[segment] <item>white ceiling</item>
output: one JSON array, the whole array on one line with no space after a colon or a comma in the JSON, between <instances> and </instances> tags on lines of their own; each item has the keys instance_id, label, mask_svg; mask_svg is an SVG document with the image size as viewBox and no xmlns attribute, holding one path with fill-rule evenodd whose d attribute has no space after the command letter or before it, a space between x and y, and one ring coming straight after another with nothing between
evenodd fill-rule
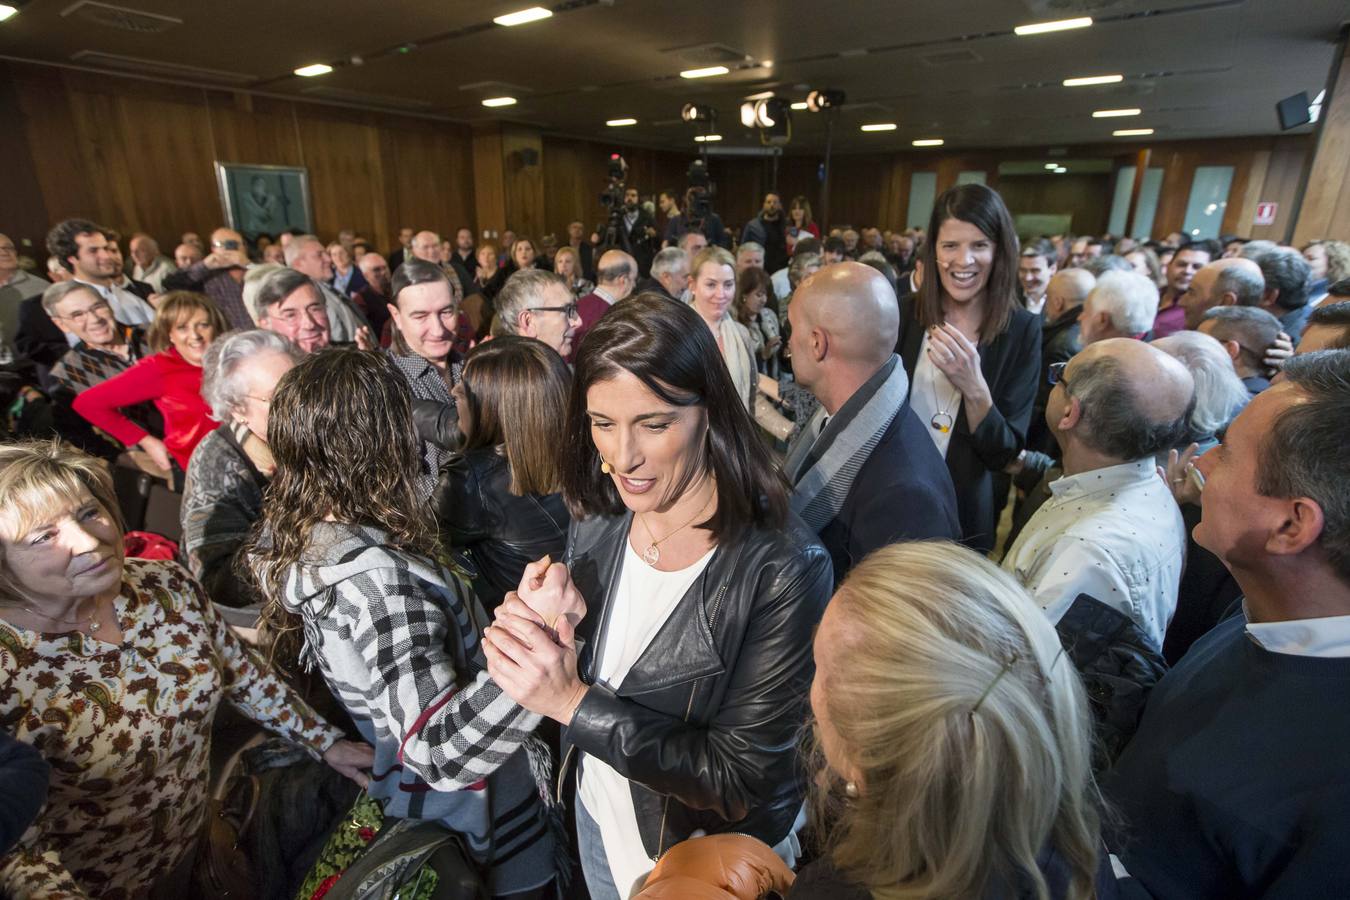
<instances>
[{"instance_id":1,"label":"white ceiling","mask_svg":"<svg viewBox=\"0 0 1350 900\"><path fill-rule=\"evenodd\" d=\"M1278 133L1275 102L1302 89L1313 96L1326 84L1339 28L1350 18L1346 0L723 0L570 0L552 5L553 18L514 28L494 26L490 18L528 5L535 0L386 0L378 5L358 0L240 0L226 4L201 0L115 0L115 6L169 18L140 22L151 33L126 30L127 17L88 0L32 0L0 28L0 56L131 71L169 64L159 77L417 113L467 122L494 119L524 122L558 133L674 148L691 148L695 127L678 121L681 105L693 101L716 107L724 146L758 145L758 136L740 126L737 106L746 95L767 90L798 101L812 88L843 88L850 102L837 116L835 149L891 151L924 137L942 137L949 148L1096 143L1118 128L1153 127L1157 140ZM713 43L736 55L728 76L689 82L676 73L697 64ZM1013 36L1014 25L1087 13L1098 20L1092 28L1031 37ZM824 144L825 116L799 112L787 152L817 150ZM1124 73L1121 85L1062 88L1064 77ZM520 103L498 111L482 108L480 100L499 92L491 83L508 85ZM337 70L314 80L294 77L290 70L314 62L329 62ZM1144 110L1138 118L1092 119L1091 110L1129 106ZM861 123L897 122L894 132L862 134ZM639 118L638 126L613 130L603 122L622 115Z\"/></svg>"}]
</instances>

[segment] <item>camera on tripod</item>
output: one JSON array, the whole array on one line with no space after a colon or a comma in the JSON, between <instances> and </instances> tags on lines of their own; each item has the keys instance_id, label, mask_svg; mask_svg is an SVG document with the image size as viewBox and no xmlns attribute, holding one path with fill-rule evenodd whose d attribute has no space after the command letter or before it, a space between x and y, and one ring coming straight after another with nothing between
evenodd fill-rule
<instances>
[{"instance_id":1,"label":"camera on tripod","mask_svg":"<svg viewBox=\"0 0 1350 900\"><path fill-rule=\"evenodd\" d=\"M622 207L624 199L626 174L629 166L619 153L612 153L609 158L608 169L608 185L600 195L600 201L602 205L611 210Z\"/></svg>"},{"instance_id":2,"label":"camera on tripod","mask_svg":"<svg viewBox=\"0 0 1350 900\"><path fill-rule=\"evenodd\" d=\"M689 230L701 230L706 220L713 215L712 199L716 194L715 184L711 181L706 164L702 159L695 159L689 166L686 173L687 185L685 196L685 210L686 224Z\"/></svg>"}]
</instances>

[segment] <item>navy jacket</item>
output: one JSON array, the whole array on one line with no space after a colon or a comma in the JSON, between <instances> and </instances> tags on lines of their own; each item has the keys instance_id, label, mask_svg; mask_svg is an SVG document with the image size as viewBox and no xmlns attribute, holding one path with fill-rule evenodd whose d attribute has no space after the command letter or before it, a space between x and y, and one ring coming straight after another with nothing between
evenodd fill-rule
<instances>
[{"instance_id":1,"label":"navy jacket","mask_svg":"<svg viewBox=\"0 0 1350 900\"><path fill-rule=\"evenodd\" d=\"M862 466L838 515L819 531L819 539L831 556L836 586L850 569L875 549L900 541L931 539L959 540L961 535L955 491L946 464L907 401Z\"/></svg>"},{"instance_id":2,"label":"navy jacket","mask_svg":"<svg viewBox=\"0 0 1350 900\"><path fill-rule=\"evenodd\" d=\"M36 817L47 798L48 778L48 765L32 746L14 738L4 731L0 731L0 857L9 851Z\"/></svg>"}]
</instances>

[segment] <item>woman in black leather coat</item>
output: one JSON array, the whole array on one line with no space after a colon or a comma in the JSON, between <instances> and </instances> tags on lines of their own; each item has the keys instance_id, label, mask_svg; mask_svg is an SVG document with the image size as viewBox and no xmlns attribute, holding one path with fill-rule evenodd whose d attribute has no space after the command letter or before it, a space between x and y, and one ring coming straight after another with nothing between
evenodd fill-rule
<instances>
[{"instance_id":1,"label":"woman in black leather coat","mask_svg":"<svg viewBox=\"0 0 1350 900\"><path fill-rule=\"evenodd\" d=\"M563 565L522 584L522 596L509 595L484 641L490 674L512 699L563 724L564 774L571 761L579 762L577 817L582 868L594 900L627 897L666 849L697 831L746 833L767 842L791 861L804 787L796 753L812 671L811 635L831 594L832 572L827 552L788 507L786 487L738 396L711 333L689 306L646 293L614 306L587 335L579 348L562 449L564 494L574 516ZM580 627L555 612L579 592L589 608Z\"/></svg>"},{"instance_id":2,"label":"woman in black leather coat","mask_svg":"<svg viewBox=\"0 0 1350 900\"><path fill-rule=\"evenodd\" d=\"M563 438L563 419L571 376L565 361L547 345L531 338L504 336L478 346L467 357L460 381L452 389L463 439L462 450L443 465L433 501L446 545L465 551L475 565L479 598L490 612L519 584L527 564L546 555L559 560L564 549L569 516L561 494L558 448Z\"/></svg>"}]
</instances>

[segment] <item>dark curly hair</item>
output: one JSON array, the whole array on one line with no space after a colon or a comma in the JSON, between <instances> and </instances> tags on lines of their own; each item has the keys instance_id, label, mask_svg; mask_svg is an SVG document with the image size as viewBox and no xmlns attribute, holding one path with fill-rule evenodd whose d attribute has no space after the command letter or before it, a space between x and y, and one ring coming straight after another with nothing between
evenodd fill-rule
<instances>
[{"instance_id":1,"label":"dark curly hair","mask_svg":"<svg viewBox=\"0 0 1350 900\"><path fill-rule=\"evenodd\" d=\"M385 530L392 547L429 559L436 558L436 533L430 507L415 491L421 463L420 444L412 423L412 394L407 381L384 353L349 349L331 349L308 356L280 379L271 402L267 438L277 468L267 491L262 519L257 523L246 548L254 578L265 599L261 617L263 635L274 657L287 664L298 657L300 622L282 604L288 571L299 562L315 524L327 520Z\"/></svg>"},{"instance_id":2,"label":"dark curly hair","mask_svg":"<svg viewBox=\"0 0 1350 900\"><path fill-rule=\"evenodd\" d=\"M49 254L56 257L67 271L75 271L69 259L79 254L79 247L75 237L84 234L102 234L111 241L115 238L109 236L109 230L89 220L77 218L62 220L50 229L45 243Z\"/></svg>"}]
</instances>

